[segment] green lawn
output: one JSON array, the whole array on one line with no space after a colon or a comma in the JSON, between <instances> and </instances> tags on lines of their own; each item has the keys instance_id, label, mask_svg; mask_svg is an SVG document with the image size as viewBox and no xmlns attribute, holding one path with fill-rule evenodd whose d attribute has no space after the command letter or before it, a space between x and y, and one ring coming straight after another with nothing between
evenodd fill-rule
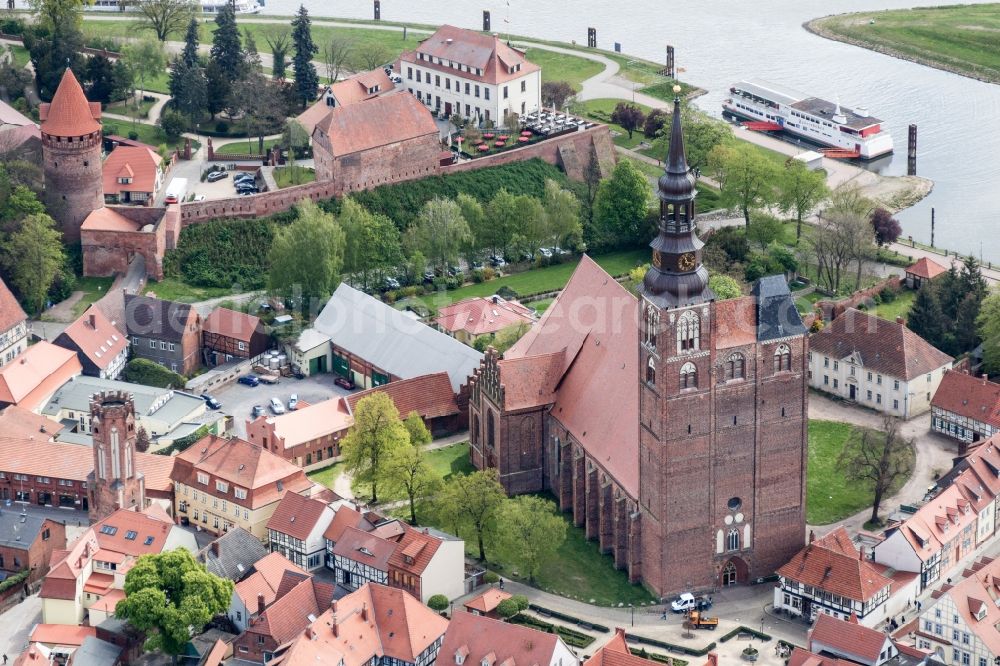
<instances>
[{"instance_id":1,"label":"green lawn","mask_svg":"<svg viewBox=\"0 0 1000 666\"><path fill-rule=\"evenodd\" d=\"M893 321L898 317L906 318L916 297L916 291L909 289L903 289L891 303L884 303L880 304L873 310L873 314L886 320Z\"/></svg>"},{"instance_id":2,"label":"green lawn","mask_svg":"<svg viewBox=\"0 0 1000 666\"><path fill-rule=\"evenodd\" d=\"M232 295L231 289L210 287L200 287L189 285L179 280L172 278L165 278L161 282L149 281L146 286L145 293L154 292L157 298L174 301L190 303Z\"/></svg>"},{"instance_id":3,"label":"green lawn","mask_svg":"<svg viewBox=\"0 0 1000 666\"><path fill-rule=\"evenodd\" d=\"M852 436L854 429L850 424L818 420L809 420L809 435L806 522L811 525L825 525L842 519L863 510L870 509L873 496L871 490L866 484L847 479L839 459L846 446L857 446ZM894 493L906 482L903 478L889 493ZM911 447L909 454L912 463L915 455Z\"/></svg>"},{"instance_id":4,"label":"green lawn","mask_svg":"<svg viewBox=\"0 0 1000 666\"><path fill-rule=\"evenodd\" d=\"M526 303L525 305L532 308L541 316L555 300L554 298L549 298Z\"/></svg>"},{"instance_id":5,"label":"green lawn","mask_svg":"<svg viewBox=\"0 0 1000 666\"><path fill-rule=\"evenodd\" d=\"M13 57L13 62L17 67L22 68L30 61L30 56L27 50L24 46L13 44L8 44L5 46L0 48L11 53Z\"/></svg>"},{"instance_id":6,"label":"green lawn","mask_svg":"<svg viewBox=\"0 0 1000 666\"><path fill-rule=\"evenodd\" d=\"M526 58L531 62L541 66L542 70L543 81L564 81L570 84L575 90L580 91L582 81L603 72L603 66L598 62L581 57L535 48L529 48L526 53Z\"/></svg>"},{"instance_id":7,"label":"green lawn","mask_svg":"<svg viewBox=\"0 0 1000 666\"><path fill-rule=\"evenodd\" d=\"M343 469L343 463L338 462L326 467L306 473L310 479L327 487L332 489L335 479L339 476Z\"/></svg>"},{"instance_id":8,"label":"green lawn","mask_svg":"<svg viewBox=\"0 0 1000 666\"><path fill-rule=\"evenodd\" d=\"M150 101L144 100L140 102L137 109L134 100L114 102L105 107L105 112L121 115L125 115L131 118L136 118L143 119L148 117L149 110L156 104L155 100Z\"/></svg>"},{"instance_id":9,"label":"green lawn","mask_svg":"<svg viewBox=\"0 0 1000 666\"><path fill-rule=\"evenodd\" d=\"M466 474L472 472L474 468L469 460L469 442L463 442L450 445L446 447L429 451L425 454L425 458L430 467L442 478L446 480L455 474Z\"/></svg>"},{"instance_id":10,"label":"green lawn","mask_svg":"<svg viewBox=\"0 0 1000 666\"><path fill-rule=\"evenodd\" d=\"M216 155L225 155L246 154L251 150L253 155L258 152L259 142L257 138L250 138L252 139L232 142L216 147L214 151ZM277 139L266 139L263 143L265 152L280 141Z\"/></svg>"},{"instance_id":11,"label":"green lawn","mask_svg":"<svg viewBox=\"0 0 1000 666\"><path fill-rule=\"evenodd\" d=\"M618 104L627 100L605 98L585 101L579 104L581 114L599 122L607 124L616 135L613 139L615 144L628 148L636 148L642 141L653 141L645 137L641 127L633 131L632 137L628 136L627 130L617 124L610 122L611 115ZM639 103L634 103L644 114L648 114L652 108Z\"/></svg>"},{"instance_id":12,"label":"green lawn","mask_svg":"<svg viewBox=\"0 0 1000 666\"><path fill-rule=\"evenodd\" d=\"M77 279L75 290L84 292L83 298L74 305L73 311L74 317L79 317L90 305L104 296L113 282L115 278L107 277L81 277Z\"/></svg>"},{"instance_id":13,"label":"green lawn","mask_svg":"<svg viewBox=\"0 0 1000 666\"><path fill-rule=\"evenodd\" d=\"M814 21L809 25L824 35L916 61L929 65L996 83L1000 82L1000 43L997 36L1000 29L1000 4L942 6L916 9L854 13L831 16Z\"/></svg>"},{"instance_id":14,"label":"green lawn","mask_svg":"<svg viewBox=\"0 0 1000 666\"><path fill-rule=\"evenodd\" d=\"M141 122L136 122L125 120L105 119L104 124L104 134L115 134L126 137L134 131L137 135L137 140L157 148L163 144L172 149L182 149L186 140L183 136L171 141L159 127ZM198 142L192 140L192 148L196 149Z\"/></svg>"},{"instance_id":15,"label":"green lawn","mask_svg":"<svg viewBox=\"0 0 1000 666\"><path fill-rule=\"evenodd\" d=\"M299 185L315 181L316 177L314 169L306 167L294 166L275 167L273 174L276 182L279 188L285 188L290 186Z\"/></svg>"}]
</instances>

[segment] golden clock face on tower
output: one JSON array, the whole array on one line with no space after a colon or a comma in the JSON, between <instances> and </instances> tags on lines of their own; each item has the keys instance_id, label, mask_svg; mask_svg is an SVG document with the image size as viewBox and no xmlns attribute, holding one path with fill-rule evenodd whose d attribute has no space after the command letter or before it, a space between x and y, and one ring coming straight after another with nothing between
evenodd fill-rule
<instances>
[{"instance_id":1,"label":"golden clock face on tower","mask_svg":"<svg viewBox=\"0 0 1000 666\"><path fill-rule=\"evenodd\" d=\"M662 267L662 253L658 250L654 250L652 257L652 262L655 267L660 268Z\"/></svg>"},{"instance_id":2,"label":"golden clock face on tower","mask_svg":"<svg viewBox=\"0 0 1000 666\"><path fill-rule=\"evenodd\" d=\"M689 271L694 269L696 265L696 258L694 253L689 252L681 255L678 259L678 266L681 271Z\"/></svg>"}]
</instances>

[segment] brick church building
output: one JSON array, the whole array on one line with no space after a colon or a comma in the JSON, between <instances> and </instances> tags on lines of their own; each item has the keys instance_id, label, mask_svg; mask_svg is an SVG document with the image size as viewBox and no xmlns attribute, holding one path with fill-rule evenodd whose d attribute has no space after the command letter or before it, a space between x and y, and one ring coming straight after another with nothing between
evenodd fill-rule
<instances>
[{"instance_id":1,"label":"brick church building","mask_svg":"<svg viewBox=\"0 0 1000 666\"><path fill-rule=\"evenodd\" d=\"M771 574L803 546L805 531L805 479L807 455L807 333L782 276L765 277L754 285L752 295L718 302L708 284L695 222L695 183L684 154L679 102L675 99L670 151L657 193L660 203L659 233L652 243L652 264L636 297L585 256L564 289L539 322L501 358L491 350L473 377L470 416L472 462L478 467L496 467L509 494L548 490L622 570L660 595L739 584Z\"/></svg>"}]
</instances>

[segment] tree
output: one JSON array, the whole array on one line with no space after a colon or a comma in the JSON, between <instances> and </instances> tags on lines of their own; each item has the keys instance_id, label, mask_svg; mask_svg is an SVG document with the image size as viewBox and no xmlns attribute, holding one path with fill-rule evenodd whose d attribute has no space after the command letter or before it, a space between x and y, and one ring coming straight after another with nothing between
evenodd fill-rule
<instances>
[{"instance_id":1,"label":"tree","mask_svg":"<svg viewBox=\"0 0 1000 666\"><path fill-rule=\"evenodd\" d=\"M442 481L427 462L423 448L411 440L409 445L399 447L390 454L385 473L385 484L393 494L400 494L406 497L410 511L410 523L414 525L418 524L416 507L417 501L433 495L440 487ZM402 423L409 434L410 418Z\"/></svg>"},{"instance_id":2,"label":"tree","mask_svg":"<svg viewBox=\"0 0 1000 666\"><path fill-rule=\"evenodd\" d=\"M981 343L976 323L981 308L982 302L975 293L968 293L959 304L954 321L953 348L948 352L956 355L974 349Z\"/></svg>"},{"instance_id":3,"label":"tree","mask_svg":"<svg viewBox=\"0 0 1000 666\"><path fill-rule=\"evenodd\" d=\"M187 120L184 115L179 112L165 108L157 122L160 127L168 139L172 141L176 140L183 132L187 126Z\"/></svg>"},{"instance_id":4,"label":"tree","mask_svg":"<svg viewBox=\"0 0 1000 666\"><path fill-rule=\"evenodd\" d=\"M115 88L115 72L114 65L104 54L97 54L88 59L83 78L87 85L87 96L89 100L106 104L110 102Z\"/></svg>"},{"instance_id":5,"label":"tree","mask_svg":"<svg viewBox=\"0 0 1000 666\"><path fill-rule=\"evenodd\" d=\"M199 66L199 24L197 19L193 15L189 21L188 26L185 33L184 46L181 53L181 58L185 64L191 67Z\"/></svg>"},{"instance_id":6,"label":"tree","mask_svg":"<svg viewBox=\"0 0 1000 666\"><path fill-rule=\"evenodd\" d=\"M470 232L470 237L463 250L466 261L470 264L475 261L479 252L488 245L491 233L483 207L479 200L465 192L460 192L455 199L461 211L462 216L467 222Z\"/></svg>"},{"instance_id":7,"label":"tree","mask_svg":"<svg viewBox=\"0 0 1000 666\"><path fill-rule=\"evenodd\" d=\"M860 289L863 263L874 254L874 231L869 223L874 205L871 200L863 196L857 185L840 186L830 194L831 205L824 213L834 220L848 247L850 258L857 263L855 290Z\"/></svg>"},{"instance_id":8,"label":"tree","mask_svg":"<svg viewBox=\"0 0 1000 666\"><path fill-rule=\"evenodd\" d=\"M282 26L269 26L265 32L265 39L272 53L272 75L276 80L283 81L286 75L287 59L287 55L290 45L288 29Z\"/></svg>"},{"instance_id":9,"label":"tree","mask_svg":"<svg viewBox=\"0 0 1000 666\"><path fill-rule=\"evenodd\" d=\"M709 286L719 301L737 298L742 295L742 291L738 282L733 278L726 275L718 274L711 274L709 280Z\"/></svg>"},{"instance_id":10,"label":"tree","mask_svg":"<svg viewBox=\"0 0 1000 666\"><path fill-rule=\"evenodd\" d=\"M432 442L432 435L421 416L416 411L412 411L404 420L404 425L408 431L410 443L416 447L423 446Z\"/></svg>"},{"instance_id":11,"label":"tree","mask_svg":"<svg viewBox=\"0 0 1000 666\"><path fill-rule=\"evenodd\" d=\"M122 60L131 73L134 80L139 81L140 93L140 99L145 93L147 81L162 73L166 66L166 57L162 44L153 39L142 39L126 43L122 49Z\"/></svg>"},{"instance_id":12,"label":"tree","mask_svg":"<svg viewBox=\"0 0 1000 666\"><path fill-rule=\"evenodd\" d=\"M338 35L327 40L322 47L322 59L327 71L327 77L332 84L339 79L341 71L346 67L352 56L355 46L355 42L352 38L342 35Z\"/></svg>"},{"instance_id":13,"label":"tree","mask_svg":"<svg viewBox=\"0 0 1000 666\"><path fill-rule=\"evenodd\" d=\"M725 122L708 116L684 104L682 108L682 124L684 139L685 154L689 166L693 169L703 169L707 167L709 154L718 145L734 144L734 140L730 126ZM653 143L652 149L655 155L664 157L669 154L670 132L663 132Z\"/></svg>"},{"instance_id":14,"label":"tree","mask_svg":"<svg viewBox=\"0 0 1000 666\"><path fill-rule=\"evenodd\" d=\"M780 173L778 167L755 146L748 143L724 144L716 146L709 155L708 160L709 168L713 171L721 189L722 199L726 205L741 211L748 227L751 222L750 211L759 208L766 208L777 202L775 184L778 180Z\"/></svg>"},{"instance_id":15,"label":"tree","mask_svg":"<svg viewBox=\"0 0 1000 666\"><path fill-rule=\"evenodd\" d=\"M936 292L932 284L924 283L918 291L907 317L907 326L915 333L935 346L941 345L945 328L943 322L944 318Z\"/></svg>"},{"instance_id":16,"label":"tree","mask_svg":"<svg viewBox=\"0 0 1000 666\"><path fill-rule=\"evenodd\" d=\"M514 499L506 500L500 517L498 533L499 537L497 547L503 558L517 565L519 572L528 576L530 582L534 582L541 568L552 559L565 540L566 536L566 521L560 516L556 514L554 505L551 501L530 495L521 495Z\"/></svg>"},{"instance_id":17,"label":"tree","mask_svg":"<svg viewBox=\"0 0 1000 666\"><path fill-rule=\"evenodd\" d=\"M800 160L792 159L787 162L783 173L778 185L778 204L781 210L786 213L794 213L796 221L796 239L801 239L802 225L803 219L824 199L830 194L825 181L825 174L821 171L812 171Z\"/></svg>"},{"instance_id":18,"label":"tree","mask_svg":"<svg viewBox=\"0 0 1000 666\"><path fill-rule=\"evenodd\" d=\"M485 231L484 237L485 247L489 248L495 257L499 254L506 255L520 222L517 217L517 197L502 187L494 196L486 206Z\"/></svg>"},{"instance_id":19,"label":"tree","mask_svg":"<svg viewBox=\"0 0 1000 666\"><path fill-rule=\"evenodd\" d=\"M371 503L377 503L379 483L390 480L390 462L400 449L411 447L408 433L391 398L386 393L378 392L360 400L355 408L355 423L342 441L341 446L346 469L357 482L371 484Z\"/></svg>"},{"instance_id":20,"label":"tree","mask_svg":"<svg viewBox=\"0 0 1000 666\"><path fill-rule=\"evenodd\" d=\"M170 35L176 33L181 33L194 15L196 6L189 0L138 0L131 4L140 15L140 27L153 32L156 40L161 43L166 42Z\"/></svg>"},{"instance_id":21,"label":"tree","mask_svg":"<svg viewBox=\"0 0 1000 666\"><path fill-rule=\"evenodd\" d=\"M632 242L642 237L645 230L649 212L649 185L647 179L630 160L621 160L616 165L609 179L604 180L600 183L594 203L594 222L603 235L606 244L615 245Z\"/></svg>"},{"instance_id":22,"label":"tree","mask_svg":"<svg viewBox=\"0 0 1000 666\"><path fill-rule=\"evenodd\" d=\"M2 257L5 273L20 296L29 313L34 314L40 313L44 308L47 293L64 261L64 255L61 236L52 218L43 213L33 213L24 218L18 228L6 240Z\"/></svg>"},{"instance_id":23,"label":"tree","mask_svg":"<svg viewBox=\"0 0 1000 666\"><path fill-rule=\"evenodd\" d=\"M285 124L281 139L282 145L290 150L294 150L297 154L301 155L308 150L310 143L310 135L299 121L293 118L289 118Z\"/></svg>"},{"instance_id":24,"label":"tree","mask_svg":"<svg viewBox=\"0 0 1000 666\"><path fill-rule=\"evenodd\" d=\"M976 321L978 333L982 340L984 369L991 375L1000 372L1000 292L993 292L983 300ZM912 320L912 310L910 316Z\"/></svg>"},{"instance_id":25,"label":"tree","mask_svg":"<svg viewBox=\"0 0 1000 666\"><path fill-rule=\"evenodd\" d=\"M305 6L300 4L300 8L292 22L292 40L295 51L293 62L294 77L296 93L302 108L315 99L319 84L317 74L312 61L318 49L312 38L311 31L311 21Z\"/></svg>"},{"instance_id":26,"label":"tree","mask_svg":"<svg viewBox=\"0 0 1000 666\"><path fill-rule=\"evenodd\" d=\"M499 580L499 575L492 571L487 571L483 577L483 581L488 585L492 585L496 584Z\"/></svg>"},{"instance_id":27,"label":"tree","mask_svg":"<svg viewBox=\"0 0 1000 666\"><path fill-rule=\"evenodd\" d=\"M530 195L519 195L516 202L517 214L520 221L518 237L521 245L533 259L537 253L539 248L551 238L548 227L548 222L545 208L540 200Z\"/></svg>"},{"instance_id":28,"label":"tree","mask_svg":"<svg viewBox=\"0 0 1000 666\"><path fill-rule=\"evenodd\" d=\"M657 108L652 110L646 117L643 127L643 133L646 138L655 138L659 136L670 116L666 110Z\"/></svg>"},{"instance_id":29,"label":"tree","mask_svg":"<svg viewBox=\"0 0 1000 666\"><path fill-rule=\"evenodd\" d=\"M355 68L373 70L381 67L391 60L391 55L385 46L379 42L366 42L354 48L355 54Z\"/></svg>"},{"instance_id":30,"label":"tree","mask_svg":"<svg viewBox=\"0 0 1000 666\"><path fill-rule=\"evenodd\" d=\"M39 26L46 30L53 31L61 29L72 30L80 30L82 23L82 12L83 4L82 0L28 0L28 4L35 16Z\"/></svg>"},{"instance_id":31,"label":"tree","mask_svg":"<svg viewBox=\"0 0 1000 666\"><path fill-rule=\"evenodd\" d=\"M418 249L435 266L444 274L449 266L458 256L461 250L468 242L471 236L468 224L462 216L461 208L454 200L435 197L423 206L409 231L408 240L411 247Z\"/></svg>"},{"instance_id":32,"label":"tree","mask_svg":"<svg viewBox=\"0 0 1000 666\"><path fill-rule=\"evenodd\" d=\"M234 4L227 2L222 4L214 19L217 26L213 34L213 43L211 49L211 59L218 64L228 81L232 83L241 77L244 66L244 54L239 29L237 25Z\"/></svg>"},{"instance_id":33,"label":"tree","mask_svg":"<svg viewBox=\"0 0 1000 666\"><path fill-rule=\"evenodd\" d=\"M878 207L871 213L871 221L874 231L876 244L881 248L895 242L901 234L902 230L899 221L895 219L889 211L884 208Z\"/></svg>"},{"instance_id":34,"label":"tree","mask_svg":"<svg viewBox=\"0 0 1000 666\"><path fill-rule=\"evenodd\" d=\"M304 200L296 206L297 217L294 222L276 233L270 254L271 266L269 281L271 289L283 293L289 293L293 287L299 288L304 299L315 299L325 301L339 284L344 252L344 233L332 215L324 212L309 200Z\"/></svg>"},{"instance_id":35,"label":"tree","mask_svg":"<svg viewBox=\"0 0 1000 666\"><path fill-rule=\"evenodd\" d=\"M242 78L233 85L230 97L230 107L241 115L239 123L246 131L249 143L251 137L257 137L257 147L250 152L264 154L264 136L280 129L285 118L281 102L281 84L261 73L248 70Z\"/></svg>"},{"instance_id":36,"label":"tree","mask_svg":"<svg viewBox=\"0 0 1000 666\"><path fill-rule=\"evenodd\" d=\"M557 109L562 109L570 98L574 96L576 92L571 84L564 81L544 81L541 86L541 91L542 103L550 108Z\"/></svg>"},{"instance_id":37,"label":"tree","mask_svg":"<svg viewBox=\"0 0 1000 666\"><path fill-rule=\"evenodd\" d=\"M496 609L499 617L504 620L508 620L520 613L521 611L516 601L512 598L508 598L499 602Z\"/></svg>"},{"instance_id":38,"label":"tree","mask_svg":"<svg viewBox=\"0 0 1000 666\"><path fill-rule=\"evenodd\" d=\"M82 0L31 0L30 5L35 14L35 24L26 28L23 33L24 45L29 52L37 83L39 96L46 101L52 98L66 68L70 67L78 74L84 71L85 64L81 51L84 45L82 29Z\"/></svg>"},{"instance_id":39,"label":"tree","mask_svg":"<svg viewBox=\"0 0 1000 666\"><path fill-rule=\"evenodd\" d=\"M150 438L144 426L140 425L137 431L136 438L136 450L139 452L147 452L150 446Z\"/></svg>"},{"instance_id":40,"label":"tree","mask_svg":"<svg viewBox=\"0 0 1000 666\"><path fill-rule=\"evenodd\" d=\"M176 664L178 655L182 654L192 636L199 634L214 616L225 612L230 602L234 586L232 581L210 574L184 547L168 551L140 556L126 575L124 587L126 597L117 604L116 616L127 621L135 629L148 635L146 650L159 650L171 656Z\"/></svg>"},{"instance_id":41,"label":"tree","mask_svg":"<svg viewBox=\"0 0 1000 666\"><path fill-rule=\"evenodd\" d=\"M530 325L525 322L509 325L496 333L492 341L491 345L496 349L498 353L503 354L530 330Z\"/></svg>"},{"instance_id":42,"label":"tree","mask_svg":"<svg viewBox=\"0 0 1000 666\"><path fill-rule=\"evenodd\" d=\"M572 191L562 188L555 180L547 179L545 183L544 192L542 201L545 211L548 238L552 245L556 247L576 246L582 241L582 227L580 217L580 201Z\"/></svg>"},{"instance_id":43,"label":"tree","mask_svg":"<svg viewBox=\"0 0 1000 666\"><path fill-rule=\"evenodd\" d=\"M200 117L208 107L208 81L205 75L205 71L198 65L191 66L182 58L175 59L171 70L170 87L173 107L186 116L189 124Z\"/></svg>"},{"instance_id":44,"label":"tree","mask_svg":"<svg viewBox=\"0 0 1000 666\"><path fill-rule=\"evenodd\" d=\"M622 102L618 102L610 117L610 121L619 125L628 132L629 139L631 139L635 130L643 125L645 119L645 115L637 105Z\"/></svg>"},{"instance_id":45,"label":"tree","mask_svg":"<svg viewBox=\"0 0 1000 666\"><path fill-rule=\"evenodd\" d=\"M214 117L219 113L225 110L232 118L241 112L234 104L235 99L233 94L234 90L238 93L243 93L242 89L229 80L227 75L217 60L209 60L202 70L206 81L206 110Z\"/></svg>"},{"instance_id":46,"label":"tree","mask_svg":"<svg viewBox=\"0 0 1000 666\"><path fill-rule=\"evenodd\" d=\"M841 454L839 462L843 467L848 478L869 485L874 493L870 522L877 524L880 506L885 495L899 480L907 478L912 470L911 452L913 444L899 435L899 419L889 415L883 415L881 431L863 429L853 442L848 442Z\"/></svg>"},{"instance_id":47,"label":"tree","mask_svg":"<svg viewBox=\"0 0 1000 666\"><path fill-rule=\"evenodd\" d=\"M244 60L242 64L243 73L250 72L257 74L263 74L264 72L262 60L252 31L246 28L243 40L243 56Z\"/></svg>"},{"instance_id":48,"label":"tree","mask_svg":"<svg viewBox=\"0 0 1000 666\"><path fill-rule=\"evenodd\" d=\"M755 212L753 216L753 222L747 227L746 232L747 239L758 246L761 252L765 252L770 244L780 237L782 230L782 221L771 215L766 213Z\"/></svg>"},{"instance_id":49,"label":"tree","mask_svg":"<svg viewBox=\"0 0 1000 666\"><path fill-rule=\"evenodd\" d=\"M398 264L402 256L399 231L393 222L384 215L371 213L351 198L344 200L338 219L346 235L345 260L346 271L356 275L360 273L365 290L371 287L375 278L380 277L385 270Z\"/></svg>"},{"instance_id":50,"label":"tree","mask_svg":"<svg viewBox=\"0 0 1000 666\"><path fill-rule=\"evenodd\" d=\"M443 501L446 513L454 516L457 522L468 526L475 533L480 561L486 561L485 540L492 537L496 529L498 516L505 499L504 491L499 481L499 474L496 468L488 468L465 475L454 475L444 490Z\"/></svg>"},{"instance_id":51,"label":"tree","mask_svg":"<svg viewBox=\"0 0 1000 666\"><path fill-rule=\"evenodd\" d=\"M443 612L449 607L450 603L446 595L440 594L435 594L430 597L427 602L428 607L438 612Z\"/></svg>"}]
</instances>

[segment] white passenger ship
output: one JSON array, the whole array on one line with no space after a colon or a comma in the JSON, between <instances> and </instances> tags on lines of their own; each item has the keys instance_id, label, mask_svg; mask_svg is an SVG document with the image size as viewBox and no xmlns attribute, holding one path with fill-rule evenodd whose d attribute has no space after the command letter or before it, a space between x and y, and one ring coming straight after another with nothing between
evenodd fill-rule
<instances>
[{"instance_id":1,"label":"white passenger ship","mask_svg":"<svg viewBox=\"0 0 1000 666\"><path fill-rule=\"evenodd\" d=\"M103 11L127 11L131 9L129 0L94 0L91 4L84 6L88 9ZM233 4L237 14L258 14L264 5L256 0L235 0ZM200 0L200 5L203 13L210 14L217 13L224 5L229 4L229 0Z\"/></svg>"},{"instance_id":2,"label":"white passenger ship","mask_svg":"<svg viewBox=\"0 0 1000 666\"><path fill-rule=\"evenodd\" d=\"M768 82L754 80L739 82L730 88L730 97L723 102L724 115L747 121L750 129L784 131L814 143L829 147L831 156L870 159L891 153L893 149L892 137L879 119L869 115L867 108L859 107L852 110L816 97L812 97Z\"/></svg>"}]
</instances>

